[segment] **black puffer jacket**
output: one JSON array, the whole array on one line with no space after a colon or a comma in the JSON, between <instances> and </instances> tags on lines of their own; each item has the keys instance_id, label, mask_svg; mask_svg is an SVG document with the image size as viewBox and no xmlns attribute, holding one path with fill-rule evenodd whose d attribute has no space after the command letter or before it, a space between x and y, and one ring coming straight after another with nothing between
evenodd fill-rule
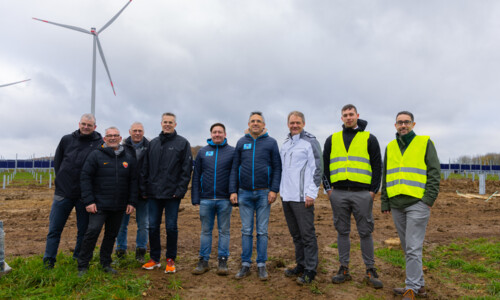
<instances>
[{"instance_id":1,"label":"black puffer jacket","mask_svg":"<svg viewBox=\"0 0 500 300\"><path fill-rule=\"evenodd\" d=\"M138 188L136 166L135 150L123 144L121 152L116 156L114 149L103 146L89 154L81 172L81 180L82 200L86 206L95 203L98 210L109 210L116 211L125 210L128 204L136 206Z\"/></svg>"},{"instance_id":2,"label":"black puffer jacket","mask_svg":"<svg viewBox=\"0 0 500 300\"><path fill-rule=\"evenodd\" d=\"M162 133L157 137L150 141L148 150L145 155L141 175L141 195L149 198L166 199L179 198L183 198L186 193L191 176L192 168L193 164L190 144L186 139L178 135L175 130L172 134L166 134Z\"/></svg>"},{"instance_id":3,"label":"black puffer jacket","mask_svg":"<svg viewBox=\"0 0 500 300\"><path fill-rule=\"evenodd\" d=\"M56 150L54 158L55 180L55 193L56 195L71 199L80 199L81 195L80 184L80 178L81 170L89 153L98 148L103 142L101 134L95 131L89 135L81 135L79 129L70 134L63 136Z\"/></svg>"}]
</instances>

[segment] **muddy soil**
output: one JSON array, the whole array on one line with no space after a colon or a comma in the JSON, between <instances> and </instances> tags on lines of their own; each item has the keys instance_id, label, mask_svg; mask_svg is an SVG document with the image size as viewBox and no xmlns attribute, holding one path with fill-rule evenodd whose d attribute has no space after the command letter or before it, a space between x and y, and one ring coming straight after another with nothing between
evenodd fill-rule
<instances>
[{"instance_id":1,"label":"muddy soil","mask_svg":"<svg viewBox=\"0 0 500 300\"><path fill-rule=\"evenodd\" d=\"M250 277L237 281L233 278L240 265L241 237L238 207L232 210L230 257L229 264L231 276L221 277L215 274L217 250L216 245L218 233L214 230L212 257L210 261L211 271L199 277L190 273L198 259L200 227L198 208L191 205L189 193L181 204L179 216L179 245L176 275L167 275L161 270L148 271L136 270L137 275L148 274L153 285L145 294L146 299L169 299L177 293L184 299L295 299L316 298L355 299L370 294L378 298L392 299L392 287L404 286L404 271L379 259L375 262L379 275L384 284L384 288L376 291L363 284L364 269L359 248L359 238L353 221L351 237L351 271L353 281L340 285L331 284L331 276L338 270L337 249L329 246L336 241L336 233L333 227L331 207L326 195L321 194L315 205L315 222L318 239L320 264L318 268L317 287L321 294L314 294L309 287L300 287L291 279L284 277L283 272L287 266L294 266L294 247L283 214L281 203L277 201L272 206L269 226L268 267L270 278L267 282L259 282L254 265ZM478 193L478 183L463 179L442 181L440 195L432 209L424 247L430 249L442 244L448 244L458 238L477 238L482 237L496 239L500 238L500 197L494 197L487 202L478 198L465 198L457 195L457 190L461 193ZM4 221L7 261L14 256L40 255L44 253L53 189L33 185L25 187L9 187L0 191L0 220ZM380 213L380 195L376 196L374 207L375 230L373 234L375 248L384 247L383 240L398 237L391 217ZM426 285L431 299L454 299L466 295L461 289L433 278L434 274L426 274ZM72 212L61 238L60 250L69 252L73 249L76 235L76 215ZM129 248L135 249L135 221L132 217L129 229ZM488 181L486 188L487 195L500 190L500 182ZM175 291L167 287L172 276L181 281L182 289ZM161 245L165 245L165 236L163 228ZM480 296L479 292L470 291L468 295Z\"/></svg>"}]
</instances>

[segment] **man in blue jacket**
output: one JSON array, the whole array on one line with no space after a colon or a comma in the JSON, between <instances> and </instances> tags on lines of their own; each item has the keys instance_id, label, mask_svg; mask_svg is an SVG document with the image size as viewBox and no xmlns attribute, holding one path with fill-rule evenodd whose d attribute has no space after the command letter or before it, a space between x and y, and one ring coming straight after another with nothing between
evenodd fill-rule
<instances>
[{"instance_id":1,"label":"man in blue jacket","mask_svg":"<svg viewBox=\"0 0 500 300\"><path fill-rule=\"evenodd\" d=\"M276 199L280 184L281 176L281 160L277 143L275 139L271 138L265 130L265 121L261 112L251 112L248 124L248 133L238 141L235 150L230 180L230 199L233 204L239 204L242 227L242 252L241 256L242 266L235 278L240 279L249 275L250 271L253 243L254 214L256 220L257 242L257 259L258 275L261 280L267 280L268 276L266 268L268 236L268 225L271 205Z\"/></svg>"},{"instance_id":2,"label":"man in blue jacket","mask_svg":"<svg viewBox=\"0 0 500 300\"><path fill-rule=\"evenodd\" d=\"M228 275L227 261L229 254L230 230L230 220L232 209L231 203L229 200L229 178L231 171L234 151L234 147L227 144L225 126L220 123L214 123L210 129L211 139L207 139L208 145L200 149L196 158L192 181L192 192L191 194L192 204L199 207L200 218L202 225L202 230L200 240L200 257L197 267L191 272L196 275L203 274L209 270L208 263L212 247L212 232L216 214L219 235L218 248L218 264L217 275Z\"/></svg>"}]
</instances>

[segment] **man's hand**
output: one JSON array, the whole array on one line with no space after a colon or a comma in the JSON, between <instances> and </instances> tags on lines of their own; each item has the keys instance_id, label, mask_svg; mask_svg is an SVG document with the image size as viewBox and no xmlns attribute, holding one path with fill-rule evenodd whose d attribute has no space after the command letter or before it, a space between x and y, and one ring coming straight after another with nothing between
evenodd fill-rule
<instances>
[{"instance_id":1,"label":"man's hand","mask_svg":"<svg viewBox=\"0 0 500 300\"><path fill-rule=\"evenodd\" d=\"M277 197L277 193L272 191L269 191L268 196L268 203L271 204L275 201Z\"/></svg>"},{"instance_id":2,"label":"man's hand","mask_svg":"<svg viewBox=\"0 0 500 300\"><path fill-rule=\"evenodd\" d=\"M135 210L134 206L130 205L127 205L126 214L129 215L135 211Z\"/></svg>"},{"instance_id":3,"label":"man's hand","mask_svg":"<svg viewBox=\"0 0 500 300\"><path fill-rule=\"evenodd\" d=\"M332 193L332 190L327 190L328 197L330 197Z\"/></svg>"},{"instance_id":4,"label":"man's hand","mask_svg":"<svg viewBox=\"0 0 500 300\"><path fill-rule=\"evenodd\" d=\"M238 197L237 193L232 193L230 196L230 202L234 205L238 203Z\"/></svg>"},{"instance_id":5,"label":"man's hand","mask_svg":"<svg viewBox=\"0 0 500 300\"><path fill-rule=\"evenodd\" d=\"M314 206L314 199L308 196L306 196L305 205L306 208L313 206Z\"/></svg>"},{"instance_id":6,"label":"man's hand","mask_svg":"<svg viewBox=\"0 0 500 300\"><path fill-rule=\"evenodd\" d=\"M391 214L391 211L390 210L386 210L386 211L381 212L384 214Z\"/></svg>"},{"instance_id":7,"label":"man's hand","mask_svg":"<svg viewBox=\"0 0 500 300\"><path fill-rule=\"evenodd\" d=\"M97 209L96 204L91 204L87 206L86 207L86 211L89 213L93 213L93 214L97 213Z\"/></svg>"},{"instance_id":8,"label":"man's hand","mask_svg":"<svg viewBox=\"0 0 500 300\"><path fill-rule=\"evenodd\" d=\"M372 198L373 201L375 197L375 193L371 191L369 192Z\"/></svg>"}]
</instances>

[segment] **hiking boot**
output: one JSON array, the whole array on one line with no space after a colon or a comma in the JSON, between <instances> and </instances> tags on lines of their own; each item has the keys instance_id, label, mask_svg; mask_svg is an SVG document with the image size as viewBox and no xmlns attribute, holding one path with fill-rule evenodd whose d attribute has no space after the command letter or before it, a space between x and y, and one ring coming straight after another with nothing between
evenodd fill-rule
<instances>
[{"instance_id":1,"label":"hiking boot","mask_svg":"<svg viewBox=\"0 0 500 300\"><path fill-rule=\"evenodd\" d=\"M140 263L145 263L145 259L146 249L144 248L136 248L136 254L135 259Z\"/></svg>"},{"instance_id":2,"label":"hiking boot","mask_svg":"<svg viewBox=\"0 0 500 300\"><path fill-rule=\"evenodd\" d=\"M258 267L258 276L261 281L265 281L268 280L268 275L267 271L266 266L260 266L262 267Z\"/></svg>"},{"instance_id":3,"label":"hiking boot","mask_svg":"<svg viewBox=\"0 0 500 300\"><path fill-rule=\"evenodd\" d=\"M192 269L192 274L196 275L200 275L210 270L209 269L208 261L205 260L201 257L200 257L196 268L193 271Z\"/></svg>"},{"instance_id":4,"label":"hiking boot","mask_svg":"<svg viewBox=\"0 0 500 300\"><path fill-rule=\"evenodd\" d=\"M296 280L297 284L302 285L306 285L311 284L315 277L315 272L305 270L307 271L304 271L303 275L297 278Z\"/></svg>"},{"instance_id":5,"label":"hiking boot","mask_svg":"<svg viewBox=\"0 0 500 300\"><path fill-rule=\"evenodd\" d=\"M175 261L170 258L168 258L167 261L165 272L166 273L174 273L176 272ZM207 266L208 268L208 265Z\"/></svg>"},{"instance_id":6,"label":"hiking boot","mask_svg":"<svg viewBox=\"0 0 500 300\"><path fill-rule=\"evenodd\" d=\"M402 300L403 299L404 300L416 300L416 297L414 291L412 289L408 289L404 292Z\"/></svg>"},{"instance_id":7,"label":"hiking boot","mask_svg":"<svg viewBox=\"0 0 500 300\"><path fill-rule=\"evenodd\" d=\"M293 268L288 268L284 271L284 275L287 277L294 277L301 276L304 272L304 267L300 265L297 265Z\"/></svg>"},{"instance_id":8,"label":"hiking boot","mask_svg":"<svg viewBox=\"0 0 500 300\"><path fill-rule=\"evenodd\" d=\"M228 258L226 257L220 257L218 261L218 265L217 272L215 272L219 275L227 275L229 274L228 265L227 267L227 262Z\"/></svg>"},{"instance_id":9,"label":"hiking boot","mask_svg":"<svg viewBox=\"0 0 500 300\"><path fill-rule=\"evenodd\" d=\"M103 267L103 270L105 273L109 273L114 275L118 274L118 271L117 271L110 266L107 266Z\"/></svg>"},{"instance_id":10,"label":"hiking boot","mask_svg":"<svg viewBox=\"0 0 500 300\"><path fill-rule=\"evenodd\" d=\"M118 249L114 251L116 252L115 253L118 259L123 259L126 255L126 250Z\"/></svg>"},{"instance_id":11,"label":"hiking boot","mask_svg":"<svg viewBox=\"0 0 500 300\"><path fill-rule=\"evenodd\" d=\"M242 266L240 270L235 276L236 279L240 279L246 277L250 275L250 267L246 266Z\"/></svg>"},{"instance_id":12,"label":"hiking boot","mask_svg":"<svg viewBox=\"0 0 500 300\"><path fill-rule=\"evenodd\" d=\"M141 267L146 270L152 270L156 268L161 268L161 264L158 262L156 262L152 259L151 259Z\"/></svg>"},{"instance_id":13,"label":"hiking boot","mask_svg":"<svg viewBox=\"0 0 500 300\"><path fill-rule=\"evenodd\" d=\"M383 284L380 279L379 281L378 275L376 271L376 268L370 268L366 270L366 275L364 279L365 283L366 283L376 289L378 289L383 288Z\"/></svg>"},{"instance_id":14,"label":"hiking boot","mask_svg":"<svg viewBox=\"0 0 500 300\"><path fill-rule=\"evenodd\" d=\"M82 277L87 274L88 270L88 268L81 268L83 269L79 269L78 276L78 277Z\"/></svg>"},{"instance_id":15,"label":"hiking boot","mask_svg":"<svg viewBox=\"0 0 500 300\"><path fill-rule=\"evenodd\" d=\"M416 293L416 296L419 297L427 297L427 293L425 288L423 285L421 288L420 287ZM403 295L406 291L406 289L404 288L394 288L393 291L395 295Z\"/></svg>"},{"instance_id":16,"label":"hiking boot","mask_svg":"<svg viewBox=\"0 0 500 300\"><path fill-rule=\"evenodd\" d=\"M4 266L0 268L0 277L1 277L7 274L12 271L12 268L6 263L8 262L4 262L3 265Z\"/></svg>"},{"instance_id":17,"label":"hiking boot","mask_svg":"<svg viewBox=\"0 0 500 300\"><path fill-rule=\"evenodd\" d=\"M50 259L44 259L43 261L44 267L45 269L50 270L54 268L55 263L56 262Z\"/></svg>"},{"instance_id":18,"label":"hiking boot","mask_svg":"<svg viewBox=\"0 0 500 300\"><path fill-rule=\"evenodd\" d=\"M349 273L349 268L345 266L341 265L337 274L338 275L333 276L332 279L332 283L337 284L343 283L343 282L352 280L352 278L350 274Z\"/></svg>"}]
</instances>

